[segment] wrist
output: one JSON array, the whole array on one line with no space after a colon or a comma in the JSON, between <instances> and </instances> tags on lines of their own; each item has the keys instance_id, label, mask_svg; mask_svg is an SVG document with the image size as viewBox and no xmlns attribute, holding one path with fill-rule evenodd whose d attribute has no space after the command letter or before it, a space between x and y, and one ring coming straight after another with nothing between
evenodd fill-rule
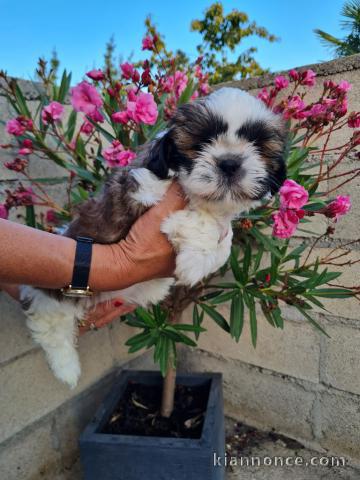
<instances>
[{"instance_id":1,"label":"wrist","mask_svg":"<svg viewBox=\"0 0 360 480\"><path fill-rule=\"evenodd\" d=\"M129 268L129 262L124 252L121 243L117 244L108 245L98 244L93 244L92 259L89 277L89 285L92 290L97 291L110 291L125 288L135 283L138 280L132 278L135 269Z\"/></svg>"}]
</instances>

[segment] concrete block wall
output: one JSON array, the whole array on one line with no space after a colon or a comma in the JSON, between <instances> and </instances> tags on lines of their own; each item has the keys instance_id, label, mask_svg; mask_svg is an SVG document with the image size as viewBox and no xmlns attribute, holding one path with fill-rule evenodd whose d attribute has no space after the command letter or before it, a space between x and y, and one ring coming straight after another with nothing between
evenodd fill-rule
<instances>
[{"instance_id":1,"label":"concrete block wall","mask_svg":"<svg viewBox=\"0 0 360 480\"><path fill-rule=\"evenodd\" d=\"M360 460L360 381L358 371L360 363L360 328L358 304L354 300L336 301L328 303L329 314L315 313L317 319L329 332L331 340L315 332L292 308L285 308L286 325L284 331L274 330L260 316L258 346L255 351L250 342L247 325L239 344L233 342L208 319L205 324L209 331L202 335L198 351L183 349L179 369L197 371L223 371L226 413L261 428L272 428L305 442L320 450L327 450ZM80 354L83 367L83 376L76 390L70 391L55 380L49 371L43 354L33 343L25 326L25 319L18 306L4 294L0 292L0 480L31 480L39 479L64 480L71 477L70 470L77 456L77 437L108 390L119 367L155 368L149 356L129 357L123 344L131 332L119 322L98 332L89 333L80 339ZM311 66L321 78L346 79L354 85L350 94L350 109L360 110L360 55L332 62ZM318 244L315 254L323 255L339 241L353 240L359 237L359 182L355 182L345 192L350 193L354 204L351 214L340 222L335 236ZM43 160L32 159L32 175L41 177L62 176L62 170ZM232 83L255 94L260 88L271 83L272 76ZM16 176L0 166L0 200L2 191L16 180ZM349 285L359 281L359 269L345 270L342 282ZM0 95L0 119L7 120L11 115L3 99ZM36 91L25 81L26 96L36 105ZM61 187L53 185L53 195L60 201L64 197ZM312 226L316 232L326 231L326 222ZM9 159L8 154L3 149L0 153L0 163ZM360 252L359 244L354 244L352 254L355 258ZM0 128L0 143L6 143L6 137ZM191 319L190 312L185 312L184 319ZM298 236L293 242L300 242L304 239ZM356 161L352 158L348 158L349 165ZM228 315L228 307L224 306L224 314Z\"/></svg>"},{"instance_id":2,"label":"concrete block wall","mask_svg":"<svg viewBox=\"0 0 360 480\"><path fill-rule=\"evenodd\" d=\"M351 458L353 462L360 462L360 307L357 299L333 300L324 302L328 312L315 311L314 317L330 335L330 339L314 330L298 312L289 307L284 307L285 326L283 331L271 327L260 313L258 319L258 344L256 350L252 346L247 322L238 345L210 319L205 320L204 325L207 330L200 338L199 351L184 349L182 353L182 367L186 370L218 370L223 372L227 413L238 419L265 429L274 429L304 442L315 449L334 452ZM315 100L320 94L322 81L326 79L337 81L345 79L354 85L349 95L349 111L360 111L360 54L343 59L302 68L311 68L318 74L318 81L311 94L311 99ZM335 235L319 243L311 256L325 257L337 244L360 239L360 176L338 192L351 195L353 206L351 212L336 224ZM264 86L272 85L273 75L234 82L228 85L247 90L255 95ZM330 267L343 271L338 283L345 285L359 285L360 263L350 267ZM294 245L306 240L311 244L313 235L325 232L329 222L316 220L306 227L314 234L299 234L291 241ZM360 260L360 241L351 245L350 259ZM346 142L351 132L347 128L332 143L339 145ZM349 170L360 164L353 154L342 168ZM222 314L229 318L229 307L224 305ZM191 310L184 313L184 320L191 321Z\"/></svg>"}]
</instances>

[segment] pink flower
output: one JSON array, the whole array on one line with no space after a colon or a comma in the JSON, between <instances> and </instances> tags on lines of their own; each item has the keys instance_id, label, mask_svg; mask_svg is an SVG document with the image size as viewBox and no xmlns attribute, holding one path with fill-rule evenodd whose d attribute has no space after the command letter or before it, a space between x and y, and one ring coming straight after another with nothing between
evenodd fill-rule
<instances>
[{"instance_id":1,"label":"pink flower","mask_svg":"<svg viewBox=\"0 0 360 480\"><path fill-rule=\"evenodd\" d=\"M28 164L28 160L26 159L15 158L12 162L5 162L4 165L7 169L18 172L24 172L24 171Z\"/></svg>"},{"instance_id":2,"label":"pink flower","mask_svg":"<svg viewBox=\"0 0 360 480\"><path fill-rule=\"evenodd\" d=\"M181 94L185 89L187 85L188 81L188 79L187 75L183 72L179 70L177 70L174 74L167 77L164 83L163 84L163 88L164 92L168 92L169 93L174 91L176 95L177 98L179 98Z\"/></svg>"},{"instance_id":3,"label":"pink flower","mask_svg":"<svg viewBox=\"0 0 360 480\"><path fill-rule=\"evenodd\" d=\"M135 68L134 70L134 65L128 62L126 62L120 65L120 67L122 72L122 76L126 79L130 79L133 75Z\"/></svg>"},{"instance_id":4,"label":"pink flower","mask_svg":"<svg viewBox=\"0 0 360 480\"><path fill-rule=\"evenodd\" d=\"M154 50L154 46L155 47L153 38L149 37L151 36L146 36L142 41L142 50L150 50L150 51Z\"/></svg>"},{"instance_id":5,"label":"pink flower","mask_svg":"<svg viewBox=\"0 0 360 480\"><path fill-rule=\"evenodd\" d=\"M279 191L280 195L280 208L286 208L299 209L307 203L309 196L308 192L305 188L294 181L289 179L286 179Z\"/></svg>"},{"instance_id":6,"label":"pink flower","mask_svg":"<svg viewBox=\"0 0 360 480\"><path fill-rule=\"evenodd\" d=\"M90 71L85 74L91 79L96 81L100 81L104 79L105 77L104 73L99 69L94 69Z\"/></svg>"},{"instance_id":7,"label":"pink flower","mask_svg":"<svg viewBox=\"0 0 360 480\"><path fill-rule=\"evenodd\" d=\"M7 219L8 217L8 211L7 207L3 204L0 204L0 218L3 219Z\"/></svg>"},{"instance_id":8,"label":"pink flower","mask_svg":"<svg viewBox=\"0 0 360 480\"><path fill-rule=\"evenodd\" d=\"M88 114L88 118L89 117L95 122L102 123L104 122L104 118L102 114L96 109L95 110Z\"/></svg>"},{"instance_id":9,"label":"pink flower","mask_svg":"<svg viewBox=\"0 0 360 480\"><path fill-rule=\"evenodd\" d=\"M315 84L316 73L310 69L307 70L301 73L301 82L300 80L301 85L312 86L316 85Z\"/></svg>"},{"instance_id":10,"label":"pink flower","mask_svg":"<svg viewBox=\"0 0 360 480\"><path fill-rule=\"evenodd\" d=\"M349 115L348 124L348 126L351 128L359 128L360 126L360 112L354 112Z\"/></svg>"},{"instance_id":11,"label":"pink flower","mask_svg":"<svg viewBox=\"0 0 360 480\"><path fill-rule=\"evenodd\" d=\"M288 87L289 83L288 79L287 79L283 76L277 76L275 79L275 87L279 90L283 89Z\"/></svg>"},{"instance_id":12,"label":"pink flower","mask_svg":"<svg viewBox=\"0 0 360 480\"><path fill-rule=\"evenodd\" d=\"M191 97L192 102L193 101L197 98L199 97L199 92L196 90L195 90Z\"/></svg>"},{"instance_id":13,"label":"pink flower","mask_svg":"<svg viewBox=\"0 0 360 480\"><path fill-rule=\"evenodd\" d=\"M22 135L28 130L32 130L33 128L33 124L32 120L27 118L23 116L19 116L15 119L10 119L6 124L6 132L13 135L17 136L21 136Z\"/></svg>"},{"instance_id":14,"label":"pink flower","mask_svg":"<svg viewBox=\"0 0 360 480\"><path fill-rule=\"evenodd\" d=\"M46 222L52 224L56 224L58 221L56 214L57 213L53 210L47 210L45 216Z\"/></svg>"},{"instance_id":15,"label":"pink flower","mask_svg":"<svg viewBox=\"0 0 360 480\"><path fill-rule=\"evenodd\" d=\"M126 110L121 112L115 112L115 113L111 115L111 118L114 123L126 124L129 120L129 116Z\"/></svg>"},{"instance_id":16,"label":"pink flower","mask_svg":"<svg viewBox=\"0 0 360 480\"><path fill-rule=\"evenodd\" d=\"M284 118L286 119L290 119L291 117L298 118L304 118L304 116L300 114L305 107L305 104L301 98L297 95L290 98L284 111Z\"/></svg>"},{"instance_id":17,"label":"pink flower","mask_svg":"<svg viewBox=\"0 0 360 480\"><path fill-rule=\"evenodd\" d=\"M351 84L345 80L341 80L337 87L338 92L342 93L346 93L351 90L352 86L352 84Z\"/></svg>"},{"instance_id":18,"label":"pink flower","mask_svg":"<svg viewBox=\"0 0 360 480\"><path fill-rule=\"evenodd\" d=\"M304 210L297 210L285 209L278 212L272 215L274 222L272 235L276 237L285 239L290 237L294 234L296 230L300 220L304 215Z\"/></svg>"},{"instance_id":19,"label":"pink flower","mask_svg":"<svg viewBox=\"0 0 360 480\"><path fill-rule=\"evenodd\" d=\"M310 117L318 117L326 113L327 109L326 105L320 104L314 104L310 109L308 112Z\"/></svg>"},{"instance_id":20,"label":"pink flower","mask_svg":"<svg viewBox=\"0 0 360 480\"><path fill-rule=\"evenodd\" d=\"M25 128L17 119L10 119L6 124L6 132L8 133L16 136L20 136L24 134L26 129Z\"/></svg>"},{"instance_id":21,"label":"pink flower","mask_svg":"<svg viewBox=\"0 0 360 480\"><path fill-rule=\"evenodd\" d=\"M50 104L43 108L41 115L43 123L46 125L50 123L61 121L62 116L64 112L64 106L60 104L60 103L56 101L52 101Z\"/></svg>"},{"instance_id":22,"label":"pink flower","mask_svg":"<svg viewBox=\"0 0 360 480\"><path fill-rule=\"evenodd\" d=\"M21 155L29 155L33 153L33 143L31 139L24 139L22 143L22 147L19 149L18 154Z\"/></svg>"},{"instance_id":23,"label":"pink flower","mask_svg":"<svg viewBox=\"0 0 360 480\"><path fill-rule=\"evenodd\" d=\"M270 95L266 87L265 87L258 93L257 98L258 98L263 101L266 105L269 105L270 99Z\"/></svg>"},{"instance_id":24,"label":"pink flower","mask_svg":"<svg viewBox=\"0 0 360 480\"><path fill-rule=\"evenodd\" d=\"M73 107L75 111L79 112L83 112L89 114L93 112L99 108L103 105L103 101L100 95L94 86L90 85L87 81L83 81L71 89L71 102Z\"/></svg>"},{"instance_id":25,"label":"pink flower","mask_svg":"<svg viewBox=\"0 0 360 480\"><path fill-rule=\"evenodd\" d=\"M103 157L105 158L106 162L111 168L123 166L127 165L136 157L135 153L129 150L125 150L122 144L117 140L112 141L112 145L103 151Z\"/></svg>"},{"instance_id":26,"label":"pink flower","mask_svg":"<svg viewBox=\"0 0 360 480\"><path fill-rule=\"evenodd\" d=\"M348 108L348 104L347 99L348 98L344 97L336 108L336 113L338 117L342 117L342 116L346 115Z\"/></svg>"},{"instance_id":27,"label":"pink flower","mask_svg":"<svg viewBox=\"0 0 360 480\"><path fill-rule=\"evenodd\" d=\"M141 122L146 124L151 125L155 124L158 116L157 106L152 95L149 93L145 93L141 92L137 95L135 100L128 100L127 105L127 113L130 119L131 119L137 123ZM134 98L130 93L128 98Z\"/></svg>"},{"instance_id":28,"label":"pink flower","mask_svg":"<svg viewBox=\"0 0 360 480\"><path fill-rule=\"evenodd\" d=\"M351 208L351 203L350 196L346 196L338 195L335 200L330 203L325 208L323 212L328 218L332 218L336 223L340 217L348 213Z\"/></svg>"},{"instance_id":29,"label":"pink flower","mask_svg":"<svg viewBox=\"0 0 360 480\"><path fill-rule=\"evenodd\" d=\"M295 70L293 69L289 71L289 77L292 79L290 80L297 81L299 78L299 73Z\"/></svg>"},{"instance_id":30,"label":"pink flower","mask_svg":"<svg viewBox=\"0 0 360 480\"><path fill-rule=\"evenodd\" d=\"M201 83L199 86L199 90L201 94L202 95L206 95L210 92L210 88L209 84L205 82L206 83Z\"/></svg>"},{"instance_id":31,"label":"pink flower","mask_svg":"<svg viewBox=\"0 0 360 480\"><path fill-rule=\"evenodd\" d=\"M93 124L86 120L82 125L80 129L80 132L86 134L84 135L89 135L93 132L94 128Z\"/></svg>"}]
</instances>

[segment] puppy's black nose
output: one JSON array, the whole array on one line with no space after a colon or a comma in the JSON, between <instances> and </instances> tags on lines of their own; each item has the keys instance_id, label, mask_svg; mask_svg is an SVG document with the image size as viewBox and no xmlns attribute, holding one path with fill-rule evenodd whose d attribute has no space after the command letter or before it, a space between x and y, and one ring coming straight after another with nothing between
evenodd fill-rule
<instances>
[{"instance_id":1,"label":"puppy's black nose","mask_svg":"<svg viewBox=\"0 0 360 480\"><path fill-rule=\"evenodd\" d=\"M220 161L219 166L219 167L223 172L229 176L233 175L239 168L240 166L239 162L233 159L228 159Z\"/></svg>"}]
</instances>

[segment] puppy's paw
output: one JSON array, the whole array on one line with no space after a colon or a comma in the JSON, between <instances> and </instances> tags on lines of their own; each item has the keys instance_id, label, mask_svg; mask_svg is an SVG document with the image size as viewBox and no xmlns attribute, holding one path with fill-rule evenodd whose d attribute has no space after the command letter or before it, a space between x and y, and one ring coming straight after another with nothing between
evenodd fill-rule
<instances>
[{"instance_id":1,"label":"puppy's paw","mask_svg":"<svg viewBox=\"0 0 360 480\"><path fill-rule=\"evenodd\" d=\"M77 386L81 372L81 368L78 354L75 348L69 345L64 345L63 349L58 347L55 349L47 348L46 352L50 366L55 376L60 380L66 384L72 389Z\"/></svg>"},{"instance_id":2,"label":"puppy's paw","mask_svg":"<svg viewBox=\"0 0 360 480\"><path fill-rule=\"evenodd\" d=\"M214 256L206 255L201 252L185 249L187 250L181 250L177 256L176 263L175 275L177 279L176 283L180 285L193 286L214 271Z\"/></svg>"}]
</instances>

